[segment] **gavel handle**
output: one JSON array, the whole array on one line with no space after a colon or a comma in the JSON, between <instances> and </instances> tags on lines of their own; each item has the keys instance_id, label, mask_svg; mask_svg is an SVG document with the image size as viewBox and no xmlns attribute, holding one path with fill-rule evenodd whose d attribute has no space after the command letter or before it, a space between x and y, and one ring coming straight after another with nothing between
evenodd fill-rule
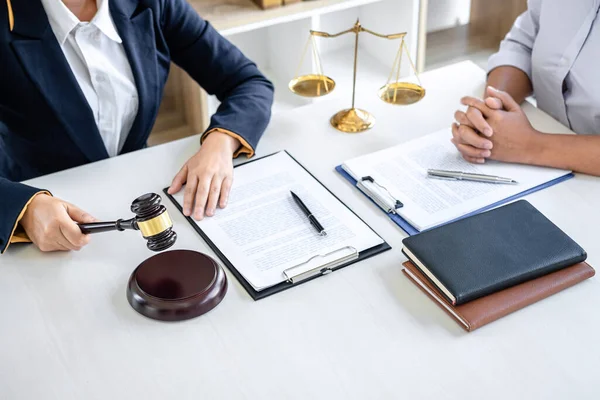
<instances>
[{"instance_id":1,"label":"gavel handle","mask_svg":"<svg viewBox=\"0 0 600 400\"><path fill-rule=\"evenodd\" d=\"M102 222L87 223L83 224L78 224L83 234L90 234L114 231L135 230L139 230L137 223L134 218L128 220L124 220L120 219L116 221Z\"/></svg>"}]
</instances>

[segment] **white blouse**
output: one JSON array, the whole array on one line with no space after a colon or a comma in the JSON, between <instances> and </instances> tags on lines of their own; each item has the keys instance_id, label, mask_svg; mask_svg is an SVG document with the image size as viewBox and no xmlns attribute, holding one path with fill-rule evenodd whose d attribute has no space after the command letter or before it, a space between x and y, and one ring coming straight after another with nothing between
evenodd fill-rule
<instances>
[{"instance_id":1,"label":"white blouse","mask_svg":"<svg viewBox=\"0 0 600 400\"><path fill-rule=\"evenodd\" d=\"M124 144L137 114L139 101L133 74L119 35L113 22L109 9L109 0L97 0L98 12L90 22L82 22L59 0L41 0L49 20L50 25L57 40L94 116L100 134L110 157L118 155Z\"/></svg>"}]
</instances>

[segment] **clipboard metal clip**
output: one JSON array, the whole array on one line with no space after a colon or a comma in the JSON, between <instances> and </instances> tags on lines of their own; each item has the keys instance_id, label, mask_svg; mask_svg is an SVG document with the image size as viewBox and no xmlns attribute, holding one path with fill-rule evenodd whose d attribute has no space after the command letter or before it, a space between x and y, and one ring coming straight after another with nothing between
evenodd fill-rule
<instances>
[{"instance_id":1,"label":"clipboard metal clip","mask_svg":"<svg viewBox=\"0 0 600 400\"><path fill-rule=\"evenodd\" d=\"M305 262L284 270L283 273L287 282L294 284L318 275L325 275L331 273L337 267L347 263L348 262L358 259L359 253L357 249L351 246L346 246L323 255L315 255ZM324 263L312 268L306 270L306 267L319 258L325 259ZM336 253L342 253L340 257L331 259Z\"/></svg>"},{"instance_id":2,"label":"clipboard metal clip","mask_svg":"<svg viewBox=\"0 0 600 400\"><path fill-rule=\"evenodd\" d=\"M403 207L403 203L390 194L389 190L378 183L370 176L366 176L358 180L356 186L382 209L387 213L397 214L396 210Z\"/></svg>"}]
</instances>

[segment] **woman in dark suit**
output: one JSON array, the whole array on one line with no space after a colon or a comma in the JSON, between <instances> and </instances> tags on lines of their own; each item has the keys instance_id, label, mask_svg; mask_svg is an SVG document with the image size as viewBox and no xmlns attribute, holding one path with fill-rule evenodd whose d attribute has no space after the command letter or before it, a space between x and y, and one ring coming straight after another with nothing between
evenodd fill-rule
<instances>
[{"instance_id":1,"label":"woman in dark suit","mask_svg":"<svg viewBox=\"0 0 600 400\"><path fill-rule=\"evenodd\" d=\"M3 253L11 242L31 241L44 251L77 250L89 242L89 237L81 233L76 223L94 221L92 217L76 206L51 196L48 191L17 183L24 180L144 148L154 123L171 61L179 65L209 93L217 96L222 103L203 136L201 149L186 162L171 184L170 193L176 193L185 185L184 213L198 219L214 214L216 207L225 207L233 176L232 158L242 153L251 156L268 123L273 96L273 87L252 62L197 14L185 0L0 0L0 58L2 65L0 80L0 249Z\"/></svg>"}]
</instances>

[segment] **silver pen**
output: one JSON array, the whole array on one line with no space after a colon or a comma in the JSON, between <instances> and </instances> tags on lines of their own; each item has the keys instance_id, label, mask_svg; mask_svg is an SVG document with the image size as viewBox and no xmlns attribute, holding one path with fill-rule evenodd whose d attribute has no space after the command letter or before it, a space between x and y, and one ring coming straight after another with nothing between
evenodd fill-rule
<instances>
[{"instance_id":1,"label":"silver pen","mask_svg":"<svg viewBox=\"0 0 600 400\"><path fill-rule=\"evenodd\" d=\"M432 169L427 170L428 177L441 179L454 180L461 180L479 182L502 184L518 184L518 182L510 178L501 177L497 176L464 172L458 171L451 171Z\"/></svg>"}]
</instances>

